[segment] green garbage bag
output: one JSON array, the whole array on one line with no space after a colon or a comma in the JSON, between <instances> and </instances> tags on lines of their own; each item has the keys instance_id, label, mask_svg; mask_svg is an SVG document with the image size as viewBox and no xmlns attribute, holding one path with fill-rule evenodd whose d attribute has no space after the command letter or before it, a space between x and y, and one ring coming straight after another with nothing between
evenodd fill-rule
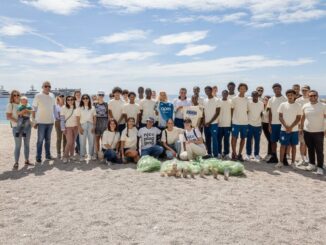
<instances>
[{"instance_id":1,"label":"green garbage bag","mask_svg":"<svg viewBox=\"0 0 326 245\"><path fill-rule=\"evenodd\" d=\"M189 170L190 170L192 174L199 174L201 172L201 168L200 163L199 163L195 161L190 161L188 167L189 165Z\"/></svg>"},{"instance_id":2,"label":"green garbage bag","mask_svg":"<svg viewBox=\"0 0 326 245\"><path fill-rule=\"evenodd\" d=\"M150 156L144 156L138 161L137 166L137 171L144 172L150 172L159 171L161 167L161 162L155 158Z\"/></svg>"},{"instance_id":3,"label":"green garbage bag","mask_svg":"<svg viewBox=\"0 0 326 245\"><path fill-rule=\"evenodd\" d=\"M221 161L218 169L219 173L224 174L224 172L227 168L229 170L229 174L234 176L239 175L245 174L244 173L244 166L240 162L228 161Z\"/></svg>"},{"instance_id":4,"label":"green garbage bag","mask_svg":"<svg viewBox=\"0 0 326 245\"><path fill-rule=\"evenodd\" d=\"M174 160L168 160L163 162L161 166L161 172L169 171L173 169L172 168L173 164L177 164L177 169L180 170L185 169L189 170L189 162L184 161L180 161L176 159L172 159Z\"/></svg>"}]
</instances>

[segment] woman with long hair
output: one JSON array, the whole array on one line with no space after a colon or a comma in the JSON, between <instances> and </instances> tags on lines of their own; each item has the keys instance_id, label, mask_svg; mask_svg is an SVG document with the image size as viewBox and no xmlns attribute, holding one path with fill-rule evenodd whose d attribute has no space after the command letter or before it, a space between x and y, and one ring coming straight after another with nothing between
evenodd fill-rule
<instances>
[{"instance_id":1,"label":"woman with long hair","mask_svg":"<svg viewBox=\"0 0 326 245\"><path fill-rule=\"evenodd\" d=\"M91 99L89 95L87 94L82 94L80 105L76 112L78 129L79 129L80 151L80 159L81 161L85 160L86 156L86 143L88 143L88 159L95 160L97 159L94 155L94 139L96 120L96 112L94 108L91 103Z\"/></svg>"},{"instance_id":2,"label":"woman with long hair","mask_svg":"<svg viewBox=\"0 0 326 245\"><path fill-rule=\"evenodd\" d=\"M137 150L137 137L138 131L135 124L135 120L132 116L127 119L127 127L122 131L121 140L121 147L120 145L121 153L121 157L123 161L123 162L127 162L125 158L129 158L133 160L133 162L137 163L139 159L139 153Z\"/></svg>"},{"instance_id":3,"label":"woman with long hair","mask_svg":"<svg viewBox=\"0 0 326 245\"><path fill-rule=\"evenodd\" d=\"M174 122L172 118L171 118L167 120L167 127L162 132L161 141L165 150L166 157L169 159L177 158L179 156L181 149L181 144L179 140L179 135L183 133L184 130L176 127L174 126Z\"/></svg>"},{"instance_id":4,"label":"woman with long hair","mask_svg":"<svg viewBox=\"0 0 326 245\"><path fill-rule=\"evenodd\" d=\"M106 163L111 166L111 163L117 163L119 159L119 147L120 135L117 121L114 119L110 119L108 125L107 130L103 133L102 142L102 150L104 154L104 158L106 159Z\"/></svg>"},{"instance_id":5,"label":"woman with long hair","mask_svg":"<svg viewBox=\"0 0 326 245\"><path fill-rule=\"evenodd\" d=\"M156 101L155 110L156 115L158 118L158 128L161 130L165 129L167 125L167 120L171 119L172 118L173 120L173 108L174 108L173 104L168 101L168 99L167 95L165 91L160 91Z\"/></svg>"},{"instance_id":6,"label":"woman with long hair","mask_svg":"<svg viewBox=\"0 0 326 245\"><path fill-rule=\"evenodd\" d=\"M23 139L24 141L24 147L25 165L32 165L29 161L30 138L31 134L31 128L30 123L27 129L26 127L26 133L27 131L26 137L23 137L20 133L18 137L16 137L17 129L17 125L18 115L17 110L19 105L21 93L17 90L13 90L10 95L9 103L7 104L6 111L6 116L7 118L10 122L12 128L13 136L15 144L14 154L15 162L13 167L14 169L18 169L19 165L19 160L22 141Z\"/></svg>"},{"instance_id":7,"label":"woman with long hair","mask_svg":"<svg viewBox=\"0 0 326 245\"><path fill-rule=\"evenodd\" d=\"M66 97L65 106L61 109L60 114L60 124L61 131L64 135L66 139L66 144L64 150L63 159L63 163L67 163L70 157L71 160L75 160L74 155L74 147L76 139L78 134L78 130L76 114L76 107L75 105L73 96L68 96Z\"/></svg>"}]
</instances>

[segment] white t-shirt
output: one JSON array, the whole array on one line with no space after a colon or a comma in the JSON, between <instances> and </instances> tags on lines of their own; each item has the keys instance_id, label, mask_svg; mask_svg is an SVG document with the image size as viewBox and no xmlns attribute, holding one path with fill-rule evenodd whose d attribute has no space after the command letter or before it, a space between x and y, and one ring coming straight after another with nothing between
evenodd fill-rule
<instances>
[{"instance_id":1,"label":"white t-shirt","mask_svg":"<svg viewBox=\"0 0 326 245\"><path fill-rule=\"evenodd\" d=\"M266 107L263 112L262 121L264 123L269 123L269 111L267 109L267 107Z\"/></svg>"},{"instance_id":2,"label":"white t-shirt","mask_svg":"<svg viewBox=\"0 0 326 245\"><path fill-rule=\"evenodd\" d=\"M228 100L220 100L220 105L221 105L220 109L219 122L219 127L231 127L231 118L232 100L230 99L226 99Z\"/></svg>"},{"instance_id":3,"label":"white t-shirt","mask_svg":"<svg viewBox=\"0 0 326 245\"><path fill-rule=\"evenodd\" d=\"M184 113L184 119L189 118L190 118L192 122L192 126L194 127L198 127L199 125L200 120L203 116L203 112L200 106L199 105L197 106L190 106L186 107L183 109Z\"/></svg>"},{"instance_id":4,"label":"white t-shirt","mask_svg":"<svg viewBox=\"0 0 326 245\"><path fill-rule=\"evenodd\" d=\"M173 144L179 140L179 135L183 133L184 130L180 128L176 127L173 127L172 131L170 131L167 129L163 130L162 133L161 141L164 142L166 142L168 144Z\"/></svg>"},{"instance_id":5,"label":"white t-shirt","mask_svg":"<svg viewBox=\"0 0 326 245\"><path fill-rule=\"evenodd\" d=\"M264 110L264 106L263 102L259 101L256 103L255 103L251 100L248 105L248 115L249 125L256 127L260 127L262 123L262 116L261 116Z\"/></svg>"},{"instance_id":6,"label":"white t-shirt","mask_svg":"<svg viewBox=\"0 0 326 245\"><path fill-rule=\"evenodd\" d=\"M296 101L295 102L299 104L301 107L302 108L305 104L310 102L309 99L310 98L304 98L302 95L300 98L296 99Z\"/></svg>"},{"instance_id":7,"label":"white t-shirt","mask_svg":"<svg viewBox=\"0 0 326 245\"><path fill-rule=\"evenodd\" d=\"M124 148L137 149L137 137L138 131L136 127L132 127L134 128L128 130L126 127L122 132L121 137L121 141L124 141ZM128 137L127 134L127 130L128 132Z\"/></svg>"},{"instance_id":8,"label":"white t-shirt","mask_svg":"<svg viewBox=\"0 0 326 245\"><path fill-rule=\"evenodd\" d=\"M283 114L283 118L287 126L291 126L291 124L295 121L297 116L299 115L300 117L302 114L302 110L299 104L298 103L294 103L290 104L289 102L282 102L278 109L278 113L282 113ZM298 131L298 123L292 130L293 132ZM284 128L283 124L281 130L284 131L286 131L285 126Z\"/></svg>"},{"instance_id":9,"label":"white t-shirt","mask_svg":"<svg viewBox=\"0 0 326 245\"><path fill-rule=\"evenodd\" d=\"M37 123L44 124L50 124L54 123L55 103L55 99L53 94L51 93L47 94L43 93L38 93L35 97L33 101L33 108L35 112L35 119Z\"/></svg>"},{"instance_id":10,"label":"white t-shirt","mask_svg":"<svg viewBox=\"0 0 326 245\"><path fill-rule=\"evenodd\" d=\"M233 113L232 123L236 125L248 125L248 107L249 101L247 97L241 97L237 96L232 99L232 103Z\"/></svg>"},{"instance_id":11,"label":"white t-shirt","mask_svg":"<svg viewBox=\"0 0 326 245\"><path fill-rule=\"evenodd\" d=\"M186 130L184 130L184 133L182 135L182 141L184 142L188 141L197 140L202 137L200 130L197 128L192 128L190 131ZM205 146L206 145L202 144L197 145L203 148L205 148Z\"/></svg>"},{"instance_id":12,"label":"white t-shirt","mask_svg":"<svg viewBox=\"0 0 326 245\"><path fill-rule=\"evenodd\" d=\"M20 104L12 103L8 103L6 109L6 113L10 113L12 114L12 118L17 119L18 119L17 109L19 105ZM11 122L12 127L17 127L17 123L12 121Z\"/></svg>"},{"instance_id":13,"label":"white t-shirt","mask_svg":"<svg viewBox=\"0 0 326 245\"><path fill-rule=\"evenodd\" d=\"M279 116L278 109L281 103L286 102L287 100L283 95L279 97L273 96L273 97L269 99L267 106L271 111L272 115L272 119L271 124L281 124L281 122L279 120Z\"/></svg>"},{"instance_id":14,"label":"white t-shirt","mask_svg":"<svg viewBox=\"0 0 326 245\"><path fill-rule=\"evenodd\" d=\"M315 104L311 104L311 102L307 103L303 106L302 110L305 116L304 126L304 130L308 132L322 132L325 130L325 126L324 121L325 121L324 117L326 114L326 105L320 102L319 102Z\"/></svg>"},{"instance_id":15,"label":"white t-shirt","mask_svg":"<svg viewBox=\"0 0 326 245\"><path fill-rule=\"evenodd\" d=\"M65 106L61 108L60 115L63 116L64 116L65 123L65 127L76 127L77 125L76 110L78 109L68 108Z\"/></svg>"},{"instance_id":16,"label":"white t-shirt","mask_svg":"<svg viewBox=\"0 0 326 245\"><path fill-rule=\"evenodd\" d=\"M138 132L138 137L142 138L141 139L141 149L147 149L155 145L156 145L157 137L161 132L162 131L155 127L153 127L149 129L146 127L142 127L144 128L140 128Z\"/></svg>"},{"instance_id":17,"label":"white t-shirt","mask_svg":"<svg viewBox=\"0 0 326 245\"><path fill-rule=\"evenodd\" d=\"M137 104L132 104L128 103L123 106L123 114L126 114L128 119L129 118L131 117L135 119L135 123L137 121L138 115L140 112L140 106Z\"/></svg>"},{"instance_id":18,"label":"white t-shirt","mask_svg":"<svg viewBox=\"0 0 326 245\"><path fill-rule=\"evenodd\" d=\"M122 114L123 114L123 108L125 104L125 102L124 101L120 99L121 100L112 99L108 104L108 109L111 110L113 118L120 124L124 124L125 122L124 118L120 123L119 120L120 119Z\"/></svg>"},{"instance_id":19,"label":"white t-shirt","mask_svg":"<svg viewBox=\"0 0 326 245\"><path fill-rule=\"evenodd\" d=\"M228 98L228 99L232 100L233 98L237 97L237 94L230 95L229 93Z\"/></svg>"},{"instance_id":20,"label":"white t-shirt","mask_svg":"<svg viewBox=\"0 0 326 245\"><path fill-rule=\"evenodd\" d=\"M104 147L106 146L104 145L108 144L112 147L110 149L115 149L117 144L118 143L120 139L120 135L119 132L112 132L108 130L105 130L102 137L102 148L105 149L109 149L109 148Z\"/></svg>"},{"instance_id":21,"label":"white t-shirt","mask_svg":"<svg viewBox=\"0 0 326 245\"><path fill-rule=\"evenodd\" d=\"M149 100L145 98L146 99L141 100L140 105L140 110L144 111L143 112L142 115L142 119L141 123L146 124L146 120L150 117L154 117L152 118L156 119L155 108L156 101L151 99L149 99Z\"/></svg>"},{"instance_id":22,"label":"white t-shirt","mask_svg":"<svg viewBox=\"0 0 326 245\"><path fill-rule=\"evenodd\" d=\"M200 108L204 108L204 103L205 99L203 97L199 97L198 100L198 105Z\"/></svg>"},{"instance_id":23,"label":"white t-shirt","mask_svg":"<svg viewBox=\"0 0 326 245\"><path fill-rule=\"evenodd\" d=\"M93 107L90 109L84 107L80 107L76 109L76 116L80 117L80 124L85 124L83 123L89 122L93 123L93 117L96 116L96 112L94 107Z\"/></svg>"},{"instance_id":24,"label":"white t-shirt","mask_svg":"<svg viewBox=\"0 0 326 245\"><path fill-rule=\"evenodd\" d=\"M191 101L187 100L189 99L184 100L180 100L179 98L177 99L175 99L173 105L174 103L174 110L176 111L175 116L175 118L182 119L184 118L183 113L184 115L183 109L185 108L177 110L177 108L181 106L186 107L192 106Z\"/></svg>"},{"instance_id":25,"label":"white t-shirt","mask_svg":"<svg viewBox=\"0 0 326 245\"><path fill-rule=\"evenodd\" d=\"M210 99L208 98L206 98L204 102L204 107L205 123L207 123L214 117L217 108L220 108L220 100L215 97L214 97ZM217 124L218 120L218 116L217 119L212 122L212 124Z\"/></svg>"}]
</instances>

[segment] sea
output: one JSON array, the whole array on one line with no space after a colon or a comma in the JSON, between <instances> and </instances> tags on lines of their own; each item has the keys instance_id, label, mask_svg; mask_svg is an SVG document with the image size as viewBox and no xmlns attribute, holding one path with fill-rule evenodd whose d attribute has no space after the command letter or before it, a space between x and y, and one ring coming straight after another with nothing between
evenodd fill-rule
<instances>
[{"instance_id":1,"label":"sea","mask_svg":"<svg viewBox=\"0 0 326 245\"><path fill-rule=\"evenodd\" d=\"M0 98L0 124L9 124L8 120L6 120L6 107L8 103L9 98ZM169 100L171 101L179 96L177 95L169 95ZM326 99L326 95L322 95L321 94L320 99ZM107 95L105 98L105 101L108 101L109 99L109 97ZM32 104L33 99L29 99L29 103Z\"/></svg>"}]
</instances>

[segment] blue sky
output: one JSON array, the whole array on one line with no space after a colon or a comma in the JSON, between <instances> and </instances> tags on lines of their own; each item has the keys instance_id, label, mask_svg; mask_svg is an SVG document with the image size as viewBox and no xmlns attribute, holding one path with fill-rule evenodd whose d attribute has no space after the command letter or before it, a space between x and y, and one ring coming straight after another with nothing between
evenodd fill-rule
<instances>
[{"instance_id":1,"label":"blue sky","mask_svg":"<svg viewBox=\"0 0 326 245\"><path fill-rule=\"evenodd\" d=\"M281 82L286 89L294 83L308 84L326 95L326 3L322 0L193 0L189 1L173 0L34 0L1 0L0 7L0 85L4 85L7 90L17 88L24 91L32 84L39 88L43 80L51 80L54 87L76 87L93 94L100 89L108 91L116 85L133 90L140 85L166 91L171 94L176 94L179 87L217 85L222 89L228 81L247 82L252 90L263 83L269 93L272 82Z\"/></svg>"}]
</instances>

